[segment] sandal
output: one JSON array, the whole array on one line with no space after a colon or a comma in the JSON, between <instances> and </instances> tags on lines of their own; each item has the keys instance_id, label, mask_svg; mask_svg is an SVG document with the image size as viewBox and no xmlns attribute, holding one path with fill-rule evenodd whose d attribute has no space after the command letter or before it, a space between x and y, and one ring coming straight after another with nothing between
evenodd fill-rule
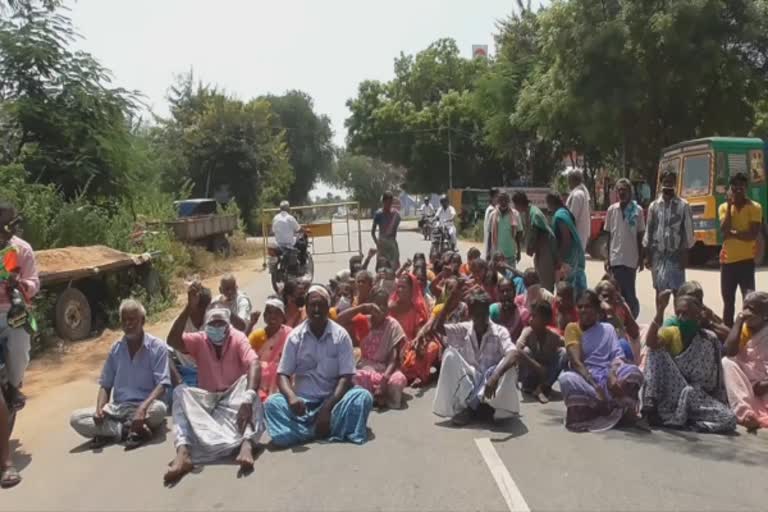
<instances>
[{"instance_id":1,"label":"sandal","mask_svg":"<svg viewBox=\"0 0 768 512\"><path fill-rule=\"evenodd\" d=\"M17 469L14 466L10 466L3 469L0 478L0 488L6 489L11 488L19 484L22 479Z\"/></svg>"},{"instance_id":2,"label":"sandal","mask_svg":"<svg viewBox=\"0 0 768 512\"><path fill-rule=\"evenodd\" d=\"M129 432L125 439L125 451L133 450L141 446L147 442L151 437L152 433L150 429L144 424L144 432Z\"/></svg>"}]
</instances>

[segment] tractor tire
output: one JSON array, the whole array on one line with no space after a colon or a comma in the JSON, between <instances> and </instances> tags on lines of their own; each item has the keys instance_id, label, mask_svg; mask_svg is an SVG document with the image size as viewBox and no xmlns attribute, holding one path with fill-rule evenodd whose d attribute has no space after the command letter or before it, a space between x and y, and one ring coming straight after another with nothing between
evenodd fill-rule
<instances>
[{"instance_id":1,"label":"tractor tire","mask_svg":"<svg viewBox=\"0 0 768 512\"><path fill-rule=\"evenodd\" d=\"M79 289L71 287L63 291L58 297L55 308L55 326L57 334L64 340L73 341L77 341L85 338L90 334L92 325L92 313L90 305L87 298Z\"/></svg>"}]
</instances>

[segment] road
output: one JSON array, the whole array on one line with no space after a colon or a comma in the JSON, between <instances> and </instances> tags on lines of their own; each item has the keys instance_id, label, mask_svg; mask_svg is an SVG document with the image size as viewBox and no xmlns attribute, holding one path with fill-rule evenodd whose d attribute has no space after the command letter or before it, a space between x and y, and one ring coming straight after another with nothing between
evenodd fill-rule
<instances>
[{"instance_id":1,"label":"road","mask_svg":"<svg viewBox=\"0 0 768 512\"><path fill-rule=\"evenodd\" d=\"M749 435L741 429L735 436L719 436L670 431L617 430L602 434L572 434L563 429L563 402L523 403L520 419L501 425L478 425L456 430L430 413L433 390L412 392L405 410L371 414L369 425L373 432L372 441L361 447L339 444L313 444L287 451L264 451L258 458L254 474L238 479L236 467L229 462L203 467L170 490L162 485L162 473L174 454L170 432L148 446L129 453L114 445L96 453L82 447L82 440L68 426L68 414L73 408L91 405L97 392L94 377L73 376L72 380L31 401L21 415L15 434L23 440L13 442L24 481L17 488L0 493L0 510L283 510L362 511L375 510L418 511L595 510L764 510L768 477L768 434ZM717 311L721 308L716 270L692 270L688 277L703 282L709 304ZM316 256L316 280L323 282L346 265L349 254ZM645 272L637 279L642 304L641 321L647 322L652 314L653 300L649 274ZM267 273L240 285L260 304L270 292ZM402 255L428 248L416 233L400 234ZM589 283L594 284L603 272L601 263L588 262ZM768 290L768 271L759 272L758 288ZM371 244L367 235L363 236L364 250Z\"/></svg>"}]
</instances>

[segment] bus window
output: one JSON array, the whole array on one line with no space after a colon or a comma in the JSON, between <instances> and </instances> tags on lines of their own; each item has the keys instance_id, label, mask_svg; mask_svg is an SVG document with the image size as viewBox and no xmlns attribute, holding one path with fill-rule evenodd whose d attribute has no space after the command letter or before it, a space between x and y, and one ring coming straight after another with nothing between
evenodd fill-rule
<instances>
[{"instance_id":1,"label":"bus window","mask_svg":"<svg viewBox=\"0 0 768 512\"><path fill-rule=\"evenodd\" d=\"M711 164L711 154L700 154L696 155L686 156L684 160L681 193L681 197L697 197L709 195L711 190L711 176L710 172Z\"/></svg>"}]
</instances>

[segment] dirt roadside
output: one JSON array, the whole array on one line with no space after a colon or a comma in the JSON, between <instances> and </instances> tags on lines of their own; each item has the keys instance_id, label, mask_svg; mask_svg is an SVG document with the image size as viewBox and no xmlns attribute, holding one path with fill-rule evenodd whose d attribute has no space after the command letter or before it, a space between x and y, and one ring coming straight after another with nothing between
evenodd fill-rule
<instances>
[{"instance_id":1,"label":"dirt roadside","mask_svg":"<svg viewBox=\"0 0 768 512\"><path fill-rule=\"evenodd\" d=\"M25 375L24 392L30 400L40 396L50 389L75 380L85 379L95 381L111 346L121 335L120 331L107 329L98 337L71 343L62 343L52 348L32 361ZM217 272L202 280L205 285L217 294L219 278L225 273L232 272L240 282L250 282L263 272L261 256L246 256L224 261L217 265ZM145 328L147 332L164 339L173 321L184 306L185 300L183 286L179 282L176 305L157 315Z\"/></svg>"}]
</instances>

